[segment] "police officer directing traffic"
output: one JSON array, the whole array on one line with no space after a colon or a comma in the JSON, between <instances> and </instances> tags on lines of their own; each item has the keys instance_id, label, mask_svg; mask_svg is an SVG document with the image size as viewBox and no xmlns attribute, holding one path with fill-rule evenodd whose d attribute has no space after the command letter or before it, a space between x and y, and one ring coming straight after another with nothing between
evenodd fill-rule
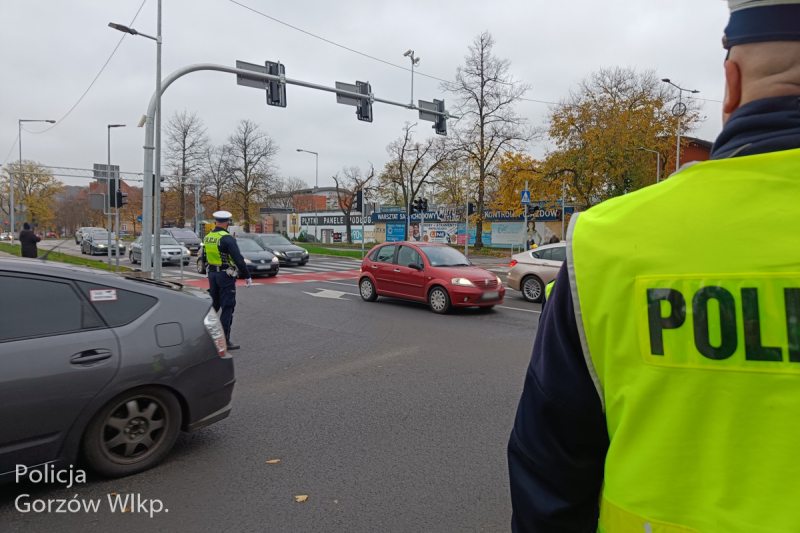
<instances>
[{"instance_id":1,"label":"police officer directing traffic","mask_svg":"<svg viewBox=\"0 0 800 533\"><path fill-rule=\"evenodd\" d=\"M204 237L204 251L208 265L209 290L215 311L221 311L220 318L226 338L228 350L235 350L241 347L231 342L231 328L233 315L236 304L236 282L237 273L246 277L246 287L251 287L251 276L238 247L237 240L226 231L231 221L232 213L225 211L219 211L212 214L216 222L216 227Z\"/></svg>"},{"instance_id":2,"label":"police officer directing traffic","mask_svg":"<svg viewBox=\"0 0 800 533\"><path fill-rule=\"evenodd\" d=\"M729 0L730 20L724 36L726 89L723 105L723 130L714 144L710 161L688 164L662 183L604 202L572 218L566 241L568 255L544 307L508 448L514 532L689 533L795 533L800 531L800 288L800 0ZM751 252L734 245L737 241L754 243ZM703 239L679 238L699 231Z\"/></svg>"}]
</instances>

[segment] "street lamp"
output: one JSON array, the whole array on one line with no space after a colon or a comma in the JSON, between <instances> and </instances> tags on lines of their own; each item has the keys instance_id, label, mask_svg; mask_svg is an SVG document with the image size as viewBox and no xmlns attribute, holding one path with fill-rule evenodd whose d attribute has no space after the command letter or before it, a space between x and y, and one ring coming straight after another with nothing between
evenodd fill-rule
<instances>
[{"instance_id":1,"label":"street lamp","mask_svg":"<svg viewBox=\"0 0 800 533\"><path fill-rule=\"evenodd\" d=\"M692 94L696 94L700 92L699 90L691 90L682 88L674 83L669 78L665 78L660 81L670 84L679 90L679 103L674 106L672 111L674 116L678 116L677 138L676 173L680 167L680 139L681 117L687 112L686 105L682 103L682 94L684 91Z\"/></svg>"},{"instance_id":2,"label":"street lamp","mask_svg":"<svg viewBox=\"0 0 800 533\"><path fill-rule=\"evenodd\" d=\"M657 179L656 183L659 183L660 179L660 152L653 150L648 149L641 147L637 147L637 150L642 151L650 152L651 153L655 153L657 156Z\"/></svg>"},{"instance_id":3,"label":"street lamp","mask_svg":"<svg viewBox=\"0 0 800 533\"><path fill-rule=\"evenodd\" d=\"M23 166L21 141L22 123L25 122L43 122L55 124L56 120L46 119L18 119L18 139L19 151L18 180L22 180ZM10 231L11 235L11 243L14 244L15 214L15 199L14 195L15 189L13 173L10 173L10 205L11 227Z\"/></svg>"},{"instance_id":4,"label":"street lamp","mask_svg":"<svg viewBox=\"0 0 800 533\"><path fill-rule=\"evenodd\" d=\"M414 83L414 67L418 65L420 61L420 57L415 57L415 52L410 49L404 53L404 57L409 57L411 62L411 106L413 109L414 103L413 93Z\"/></svg>"},{"instance_id":5,"label":"street lamp","mask_svg":"<svg viewBox=\"0 0 800 533\"><path fill-rule=\"evenodd\" d=\"M142 269L149 272L153 268L155 280L161 280L160 241L161 212L160 185L161 135L161 57L162 35L161 29L162 11L162 1L158 0L157 7L157 33L156 38L120 24L109 23L109 27L128 34L141 36L156 41L157 47L156 70L156 106L155 121L158 127L155 131L155 141L146 134L145 145L145 169L152 168L153 152L155 155L155 165L154 176L145 171L143 186L142 232ZM158 231L153 231L153 224L154 218L158 225ZM158 184L158 194L153 194L155 190L154 184ZM153 253L158 257L159 261L153 261Z\"/></svg>"},{"instance_id":6,"label":"street lamp","mask_svg":"<svg viewBox=\"0 0 800 533\"><path fill-rule=\"evenodd\" d=\"M111 191L111 179L113 175L111 168L111 154L110 133L112 128L126 127L124 124L109 124L107 127L107 164L106 179L109 201L107 242L108 258L108 267L111 271L111 214L110 207L112 194L116 195L116 190ZM116 271L119 272L119 205L115 206L115 223L114 227L116 231L116 250ZM118 181L116 187L121 187Z\"/></svg>"},{"instance_id":7,"label":"street lamp","mask_svg":"<svg viewBox=\"0 0 800 533\"><path fill-rule=\"evenodd\" d=\"M315 155L316 159L315 183L314 196L315 220L315 244L319 243L318 242L317 231L317 225L318 211L317 207L318 189L318 153L302 149L295 149L299 152L303 152Z\"/></svg>"}]
</instances>

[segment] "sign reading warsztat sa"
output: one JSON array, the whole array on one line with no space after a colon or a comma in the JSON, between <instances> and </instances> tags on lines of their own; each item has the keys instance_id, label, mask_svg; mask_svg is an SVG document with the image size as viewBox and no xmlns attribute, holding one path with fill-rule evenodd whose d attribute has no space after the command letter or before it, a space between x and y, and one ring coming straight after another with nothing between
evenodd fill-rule
<instances>
[{"instance_id":1,"label":"sign reading warsztat sa","mask_svg":"<svg viewBox=\"0 0 800 533\"><path fill-rule=\"evenodd\" d=\"M426 222L444 222L463 221L464 213L463 205L459 208L441 209L424 213ZM555 221L559 220L557 215L560 205L553 207L553 203L545 202L531 202L531 206L539 206L535 216L535 221ZM504 211L484 211L484 221L524 221L524 213L516 214L512 210ZM405 213L390 213L383 212L372 214L371 221L377 223L406 221ZM414 213L411 217L411 221L422 221L422 213ZM565 210L566 215L573 215L575 208L571 206L567 206ZM528 216L529 220L533 221L534 217Z\"/></svg>"}]
</instances>

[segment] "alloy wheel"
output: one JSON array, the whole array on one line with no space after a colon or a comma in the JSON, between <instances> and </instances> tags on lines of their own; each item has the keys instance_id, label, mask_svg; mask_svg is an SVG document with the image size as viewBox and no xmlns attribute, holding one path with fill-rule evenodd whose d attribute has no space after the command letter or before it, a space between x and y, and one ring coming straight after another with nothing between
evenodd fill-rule
<instances>
[{"instance_id":1,"label":"alloy wheel","mask_svg":"<svg viewBox=\"0 0 800 533\"><path fill-rule=\"evenodd\" d=\"M127 400L116 407L104 422L101 435L103 452L113 461L117 463L131 463L140 461L153 454L160 447L169 424L168 412L158 399L151 396L138 396Z\"/></svg>"},{"instance_id":2,"label":"alloy wheel","mask_svg":"<svg viewBox=\"0 0 800 533\"><path fill-rule=\"evenodd\" d=\"M446 308L447 302L447 298L442 289L436 289L432 290L430 297L430 304L434 311L438 312L442 312Z\"/></svg>"},{"instance_id":3,"label":"alloy wheel","mask_svg":"<svg viewBox=\"0 0 800 533\"><path fill-rule=\"evenodd\" d=\"M542 286L538 279L531 277L526 280L523 287L523 292L526 298L531 301L536 301L540 299L542 294Z\"/></svg>"}]
</instances>

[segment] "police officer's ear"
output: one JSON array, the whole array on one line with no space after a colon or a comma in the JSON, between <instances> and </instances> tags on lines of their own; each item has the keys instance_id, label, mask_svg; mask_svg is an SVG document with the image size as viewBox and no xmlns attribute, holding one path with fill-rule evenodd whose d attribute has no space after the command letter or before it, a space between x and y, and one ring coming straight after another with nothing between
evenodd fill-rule
<instances>
[{"instance_id":1,"label":"police officer's ear","mask_svg":"<svg viewBox=\"0 0 800 533\"><path fill-rule=\"evenodd\" d=\"M725 63L724 67L725 71L726 85L725 95L723 103L723 124L726 123L730 115L740 107L742 95L742 79L741 70L738 64L734 61L729 59Z\"/></svg>"}]
</instances>

